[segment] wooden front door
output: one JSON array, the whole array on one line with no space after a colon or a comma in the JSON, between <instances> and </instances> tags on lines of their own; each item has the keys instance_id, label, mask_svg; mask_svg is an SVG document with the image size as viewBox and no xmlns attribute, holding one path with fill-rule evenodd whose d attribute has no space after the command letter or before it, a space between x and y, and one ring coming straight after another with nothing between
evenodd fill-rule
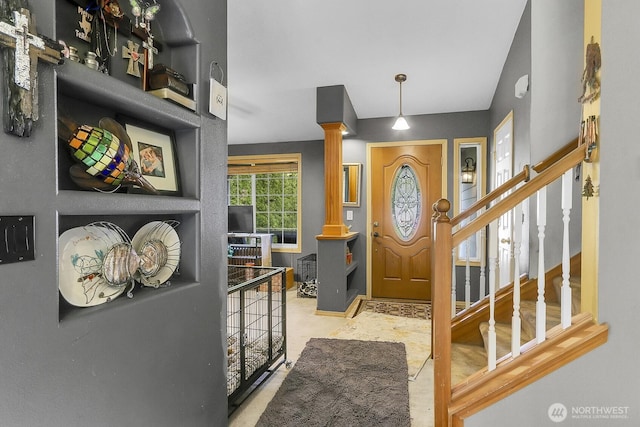
<instances>
[{"instance_id":1,"label":"wooden front door","mask_svg":"<svg viewBox=\"0 0 640 427\"><path fill-rule=\"evenodd\" d=\"M373 298L389 298L431 300L431 227L432 205L442 196L442 145L410 145L377 147L371 148L371 209L372 229L371 260L372 294Z\"/></svg>"}]
</instances>

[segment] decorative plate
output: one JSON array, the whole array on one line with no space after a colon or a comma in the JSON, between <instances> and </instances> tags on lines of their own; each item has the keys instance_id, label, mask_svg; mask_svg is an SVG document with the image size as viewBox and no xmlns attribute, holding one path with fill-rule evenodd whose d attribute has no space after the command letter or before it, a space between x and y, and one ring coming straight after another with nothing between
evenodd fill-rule
<instances>
[{"instance_id":1,"label":"decorative plate","mask_svg":"<svg viewBox=\"0 0 640 427\"><path fill-rule=\"evenodd\" d=\"M145 286L153 287L157 288L169 280L178 267L181 251L179 236L174 228L178 223L174 221L154 221L146 224L136 232L132 240L133 247L140 257L142 261L136 278Z\"/></svg>"},{"instance_id":2,"label":"decorative plate","mask_svg":"<svg viewBox=\"0 0 640 427\"><path fill-rule=\"evenodd\" d=\"M109 285L102 276L102 267L104 258L113 242L123 242L122 238L116 231L102 227L93 226L91 227L78 227L67 230L59 237L59 290L66 301L75 306L82 307L88 307L102 304L113 300L125 291L126 286L114 287Z\"/></svg>"}]
</instances>

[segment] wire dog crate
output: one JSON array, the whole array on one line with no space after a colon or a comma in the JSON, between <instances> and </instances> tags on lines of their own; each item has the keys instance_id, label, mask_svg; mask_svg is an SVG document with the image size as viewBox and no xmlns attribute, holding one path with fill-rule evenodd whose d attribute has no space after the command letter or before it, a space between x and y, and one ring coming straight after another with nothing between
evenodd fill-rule
<instances>
[{"instance_id":1,"label":"wire dog crate","mask_svg":"<svg viewBox=\"0 0 640 427\"><path fill-rule=\"evenodd\" d=\"M297 297L309 297L313 298L317 297L317 255L314 253L302 257L297 260L296 276L297 286Z\"/></svg>"},{"instance_id":2,"label":"wire dog crate","mask_svg":"<svg viewBox=\"0 0 640 427\"><path fill-rule=\"evenodd\" d=\"M283 268L228 266L227 335L227 389L229 414L233 412L252 391L286 361L286 270Z\"/></svg>"}]
</instances>

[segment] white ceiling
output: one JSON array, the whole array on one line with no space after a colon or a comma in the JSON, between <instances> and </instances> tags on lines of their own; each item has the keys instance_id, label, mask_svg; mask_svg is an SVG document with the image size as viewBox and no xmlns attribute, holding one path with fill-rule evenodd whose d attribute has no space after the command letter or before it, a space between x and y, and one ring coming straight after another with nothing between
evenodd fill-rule
<instances>
[{"instance_id":1,"label":"white ceiling","mask_svg":"<svg viewBox=\"0 0 640 427\"><path fill-rule=\"evenodd\" d=\"M314 140L323 139L322 129L316 123L316 87L344 84L359 118L393 117L398 114L399 88L393 77L399 73L407 73L407 81L403 85L403 113L407 116L422 114L483 110L489 108L503 66L527 0L278 0L269 2L261 0L233 0L228 2L228 112L228 142L232 144Z\"/></svg>"}]
</instances>

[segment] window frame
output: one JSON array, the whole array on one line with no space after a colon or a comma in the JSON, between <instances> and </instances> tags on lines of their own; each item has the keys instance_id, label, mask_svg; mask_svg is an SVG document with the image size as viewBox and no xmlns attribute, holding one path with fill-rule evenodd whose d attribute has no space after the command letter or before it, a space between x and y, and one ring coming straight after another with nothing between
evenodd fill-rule
<instances>
[{"instance_id":1,"label":"window frame","mask_svg":"<svg viewBox=\"0 0 640 427\"><path fill-rule=\"evenodd\" d=\"M252 197L254 208L254 229L257 225L256 222L255 200L256 196L255 175L265 173L274 173L292 171L297 172L297 177L296 244L272 244L272 252L301 253L302 249L302 159L301 153L287 153L285 154L253 155L228 156L228 167L227 176L236 175L253 175L252 193ZM229 181L227 177L227 195L229 204Z\"/></svg>"}]
</instances>

